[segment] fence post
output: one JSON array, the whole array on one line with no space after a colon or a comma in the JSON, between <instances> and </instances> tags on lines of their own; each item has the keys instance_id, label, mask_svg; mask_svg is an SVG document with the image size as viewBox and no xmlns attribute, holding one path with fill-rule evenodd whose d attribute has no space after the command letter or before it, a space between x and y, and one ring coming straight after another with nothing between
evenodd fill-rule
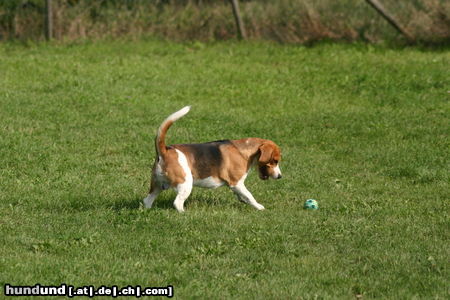
<instances>
[{"instance_id":1,"label":"fence post","mask_svg":"<svg viewBox=\"0 0 450 300\"><path fill-rule=\"evenodd\" d=\"M414 41L414 37L400 25L400 24L383 6L378 0L366 0L366 2L370 5L383 17L387 20L389 24L390 24L398 31L406 37L410 42Z\"/></svg>"},{"instance_id":2,"label":"fence post","mask_svg":"<svg viewBox=\"0 0 450 300\"><path fill-rule=\"evenodd\" d=\"M240 14L238 0L230 0L231 4L232 4L232 8L236 24L238 31L238 37L241 39L245 39L247 38L244 25Z\"/></svg>"},{"instance_id":3,"label":"fence post","mask_svg":"<svg viewBox=\"0 0 450 300\"><path fill-rule=\"evenodd\" d=\"M51 40L53 37L53 17L52 4L52 0L46 0L46 7L45 26L45 36L47 40Z\"/></svg>"}]
</instances>

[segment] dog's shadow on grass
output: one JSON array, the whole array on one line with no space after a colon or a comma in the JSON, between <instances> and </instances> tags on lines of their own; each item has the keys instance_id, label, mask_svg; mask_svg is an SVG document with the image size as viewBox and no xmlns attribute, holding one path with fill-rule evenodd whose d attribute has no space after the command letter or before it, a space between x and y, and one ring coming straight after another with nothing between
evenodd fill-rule
<instances>
[{"instance_id":1,"label":"dog's shadow on grass","mask_svg":"<svg viewBox=\"0 0 450 300\"><path fill-rule=\"evenodd\" d=\"M198 194L192 194L185 203L185 208L198 205L217 206L223 205L226 200L221 197L215 197L210 195ZM135 198L123 199L118 199L109 206L113 209L117 211L124 210L136 210L144 207L143 202L144 197L140 198L134 197ZM164 195L160 194L153 204L152 209L167 209L174 210L173 202L175 198L175 194L171 195L171 194Z\"/></svg>"},{"instance_id":2,"label":"dog's shadow on grass","mask_svg":"<svg viewBox=\"0 0 450 300\"><path fill-rule=\"evenodd\" d=\"M143 202L144 198L140 198L134 197L136 198L128 199L122 199L118 200L113 203L112 208L113 209L117 211L122 210L136 210L140 208L144 207ZM173 203L172 205L173 200L162 198L156 200L153 205L152 208L166 209L173 209Z\"/></svg>"}]
</instances>

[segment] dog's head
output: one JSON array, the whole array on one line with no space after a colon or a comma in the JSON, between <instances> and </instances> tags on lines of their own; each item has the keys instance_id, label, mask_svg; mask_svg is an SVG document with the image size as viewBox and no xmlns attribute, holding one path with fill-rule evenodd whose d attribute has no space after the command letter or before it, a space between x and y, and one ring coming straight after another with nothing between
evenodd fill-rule
<instances>
[{"instance_id":1,"label":"dog's head","mask_svg":"<svg viewBox=\"0 0 450 300\"><path fill-rule=\"evenodd\" d=\"M260 155L258 162L259 176L261 180L266 180L270 177L274 179L278 179L282 178L281 169L280 171L279 163L281 159L281 152L279 147L273 142L266 140L259 148Z\"/></svg>"}]
</instances>

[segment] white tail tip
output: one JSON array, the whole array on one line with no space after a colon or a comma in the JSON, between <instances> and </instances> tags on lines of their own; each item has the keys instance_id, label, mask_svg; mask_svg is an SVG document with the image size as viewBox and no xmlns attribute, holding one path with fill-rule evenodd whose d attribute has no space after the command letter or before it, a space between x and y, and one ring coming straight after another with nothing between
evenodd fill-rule
<instances>
[{"instance_id":1,"label":"white tail tip","mask_svg":"<svg viewBox=\"0 0 450 300\"><path fill-rule=\"evenodd\" d=\"M167 121L171 120L170 121L174 122L182 117L187 114L190 110L191 106L185 106L185 107L174 113L170 115L167 119Z\"/></svg>"}]
</instances>

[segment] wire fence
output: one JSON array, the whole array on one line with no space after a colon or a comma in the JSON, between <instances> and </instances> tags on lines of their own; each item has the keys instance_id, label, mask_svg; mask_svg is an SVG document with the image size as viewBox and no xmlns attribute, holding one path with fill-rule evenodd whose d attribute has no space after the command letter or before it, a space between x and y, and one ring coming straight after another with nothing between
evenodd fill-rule
<instances>
[{"instance_id":1,"label":"wire fence","mask_svg":"<svg viewBox=\"0 0 450 300\"><path fill-rule=\"evenodd\" d=\"M234 38L249 39L268 39L282 42L305 43L321 40L335 40L376 42L386 40L404 40L411 43L417 42L444 43L450 42L450 0L416 0L404 1L382 0L280 0L276 1L262 0L224 0L220 1L204 0L47 0L20 1L16 0L3 0L0 4L0 39L56 39L61 40L94 39L109 37L125 37L138 38L146 36L155 36L178 40L218 40Z\"/></svg>"}]
</instances>

